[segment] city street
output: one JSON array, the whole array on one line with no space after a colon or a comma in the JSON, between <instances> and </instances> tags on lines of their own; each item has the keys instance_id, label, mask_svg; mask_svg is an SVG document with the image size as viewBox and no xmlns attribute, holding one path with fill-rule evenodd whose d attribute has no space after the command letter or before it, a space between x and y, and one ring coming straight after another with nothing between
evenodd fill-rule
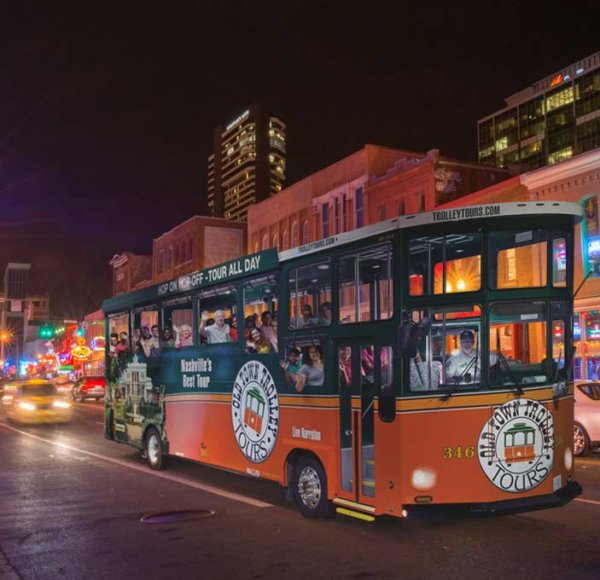
<instances>
[{"instance_id":1,"label":"city street","mask_svg":"<svg viewBox=\"0 0 600 580\"><path fill-rule=\"evenodd\" d=\"M600 455L577 461L577 478L584 487L583 495L564 508L496 518L436 521L380 519L370 524L340 516L330 520L307 520L284 499L281 487L177 460L165 472L152 472L133 449L105 440L102 434L102 405L95 403L76 404L74 420L65 426L17 426L0 419L0 577L32 579L61 578L85 579L108 578L383 578L597 578L599 562L600 500ZM181 521L173 521L176 511L199 510ZM156 524L141 522L142 517L163 513Z\"/></svg>"}]
</instances>

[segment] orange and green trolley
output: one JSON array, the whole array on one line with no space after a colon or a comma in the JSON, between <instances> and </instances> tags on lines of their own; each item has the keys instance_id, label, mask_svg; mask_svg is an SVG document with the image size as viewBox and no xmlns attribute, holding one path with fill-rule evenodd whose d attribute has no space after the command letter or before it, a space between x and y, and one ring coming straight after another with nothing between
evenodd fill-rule
<instances>
[{"instance_id":1,"label":"orange and green trolley","mask_svg":"<svg viewBox=\"0 0 600 580\"><path fill-rule=\"evenodd\" d=\"M107 355L106 437L139 448L153 469L164 468L169 455L279 482L307 517L329 516L336 511L366 519L381 515L402 517L440 512L507 513L561 506L582 492L573 472L573 385L571 381L574 229L583 214L577 204L553 202L499 204L447 209L400 217L282 252L270 249L105 301Z\"/></svg>"}]
</instances>

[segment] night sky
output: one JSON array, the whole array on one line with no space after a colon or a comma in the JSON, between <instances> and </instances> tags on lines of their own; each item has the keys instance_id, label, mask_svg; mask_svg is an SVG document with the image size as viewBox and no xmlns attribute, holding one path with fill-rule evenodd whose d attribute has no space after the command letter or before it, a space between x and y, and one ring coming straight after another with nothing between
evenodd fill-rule
<instances>
[{"instance_id":1,"label":"night sky","mask_svg":"<svg viewBox=\"0 0 600 580\"><path fill-rule=\"evenodd\" d=\"M152 239L193 215L205 213L207 160L215 126L230 121L254 101L261 99L282 115L287 124L288 185L370 143L417 151L439 148L444 155L467 160L476 160L476 120L503 107L503 98L598 50L599 1L558 2L319 2L298 1L262 2L51 2L3 1L0 26L0 276L8 260L33 263L33 290L50 291L55 316L78 317L98 307L110 290L109 257L124 250L150 254Z\"/></svg>"}]
</instances>

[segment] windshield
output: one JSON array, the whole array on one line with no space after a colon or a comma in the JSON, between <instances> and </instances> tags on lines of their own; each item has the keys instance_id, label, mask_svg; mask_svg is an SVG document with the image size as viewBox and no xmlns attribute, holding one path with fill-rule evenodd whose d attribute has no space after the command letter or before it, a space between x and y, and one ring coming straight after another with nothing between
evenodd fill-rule
<instances>
[{"instance_id":1,"label":"windshield","mask_svg":"<svg viewBox=\"0 0 600 580\"><path fill-rule=\"evenodd\" d=\"M22 391L24 396L51 396L56 394L56 389L53 384L47 383L49 384L28 385L22 386Z\"/></svg>"},{"instance_id":2,"label":"windshield","mask_svg":"<svg viewBox=\"0 0 600 580\"><path fill-rule=\"evenodd\" d=\"M579 390L591 399L596 401L600 401L600 384L587 383L585 384L578 385Z\"/></svg>"}]
</instances>

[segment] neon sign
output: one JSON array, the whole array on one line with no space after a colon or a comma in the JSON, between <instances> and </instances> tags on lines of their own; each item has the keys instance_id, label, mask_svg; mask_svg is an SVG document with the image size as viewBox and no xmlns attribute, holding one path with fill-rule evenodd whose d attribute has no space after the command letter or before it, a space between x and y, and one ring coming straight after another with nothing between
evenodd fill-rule
<instances>
[{"instance_id":1,"label":"neon sign","mask_svg":"<svg viewBox=\"0 0 600 580\"><path fill-rule=\"evenodd\" d=\"M564 79L562 74L557 74L551 79L550 83L550 87L553 87L561 83Z\"/></svg>"}]
</instances>

